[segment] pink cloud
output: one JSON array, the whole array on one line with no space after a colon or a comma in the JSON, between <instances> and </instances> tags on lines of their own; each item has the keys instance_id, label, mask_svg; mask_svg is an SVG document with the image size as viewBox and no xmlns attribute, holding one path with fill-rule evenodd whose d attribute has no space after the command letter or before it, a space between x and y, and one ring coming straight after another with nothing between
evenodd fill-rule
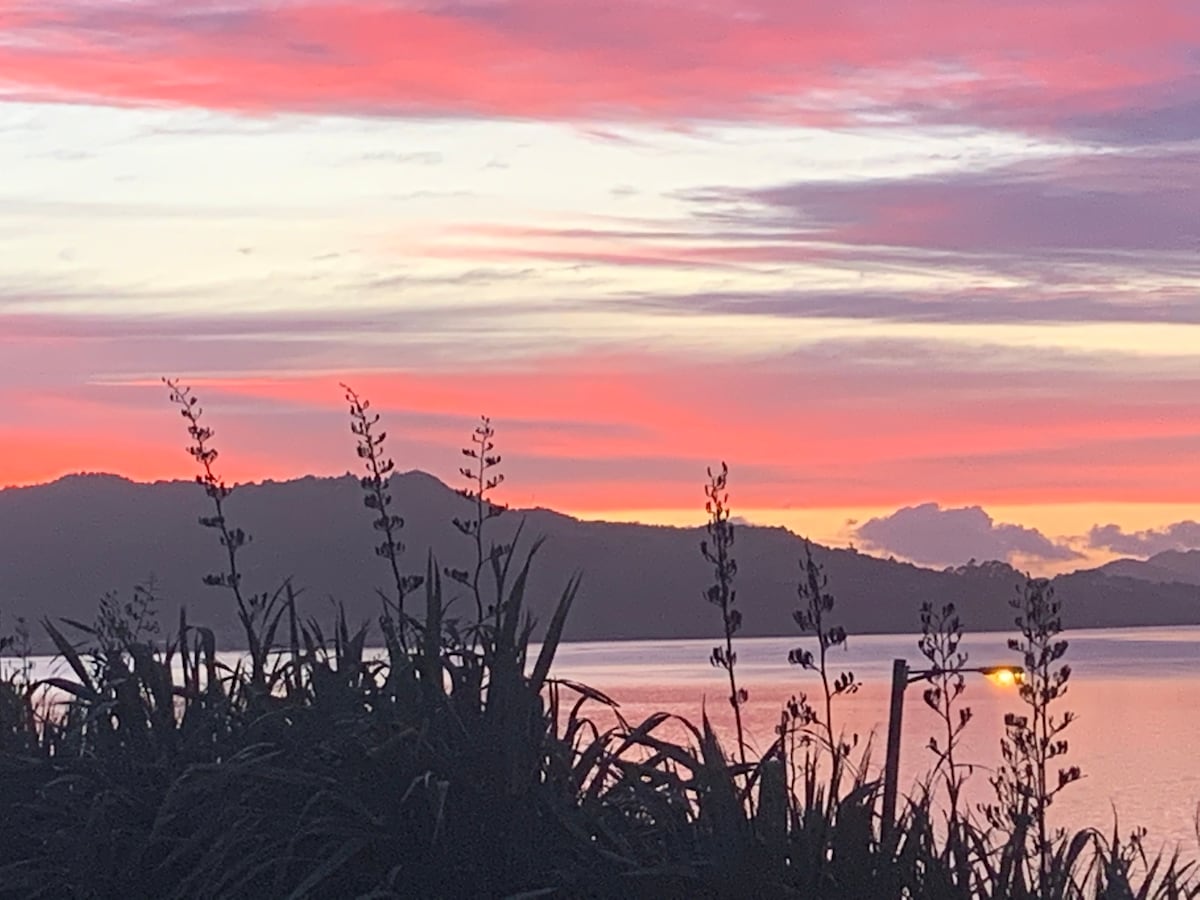
<instances>
[{"instance_id":1,"label":"pink cloud","mask_svg":"<svg viewBox=\"0 0 1200 900\"><path fill-rule=\"evenodd\" d=\"M864 0L842 4L777 0L733 0L704 4L623 0L506 0L418 7L359 2L196 7L160 2L142 4L0 1L0 18L8 38L0 50L2 80L18 95L127 104L175 104L254 113L293 111L557 118L743 119L829 123L853 121L856 112L900 108L931 120L985 119L1038 128L1080 115L1107 115L1174 105L1194 66L1189 53L1200 35L1200 13L1186 0L1147 0L1133 16L1125 0L1027 5L975 0L886 4Z\"/></svg>"}]
</instances>

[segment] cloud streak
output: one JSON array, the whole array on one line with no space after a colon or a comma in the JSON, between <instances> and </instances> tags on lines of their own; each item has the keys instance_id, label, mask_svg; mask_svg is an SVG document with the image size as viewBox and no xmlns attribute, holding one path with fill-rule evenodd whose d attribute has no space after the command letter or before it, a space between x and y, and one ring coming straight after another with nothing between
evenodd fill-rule
<instances>
[{"instance_id":1,"label":"cloud streak","mask_svg":"<svg viewBox=\"0 0 1200 900\"><path fill-rule=\"evenodd\" d=\"M907 176L807 180L757 188L705 187L677 193L688 215L661 219L610 219L577 226L455 224L418 242L423 251L439 258L575 265L616 272L661 269L704 274L708 280L757 277L755 290L698 288L675 296L629 291L614 300L683 312L865 319L906 322L999 324L1017 322L1195 322L1195 289L1200 280L1200 222L1193 213L1200 195L1200 144L1099 152L1080 149L978 167Z\"/></svg>"},{"instance_id":2,"label":"cloud streak","mask_svg":"<svg viewBox=\"0 0 1200 900\"><path fill-rule=\"evenodd\" d=\"M1156 295L1130 291L1128 296L1064 291L1046 296L1031 296L1030 292L976 289L919 292L789 291L746 293L691 293L674 296L661 294L624 295L606 300L606 306L631 310L657 310L675 315L719 315L803 319L820 318L920 324L990 325L1036 323L1056 324L1085 323L1127 323L1200 324L1200 310L1187 293Z\"/></svg>"},{"instance_id":3,"label":"cloud streak","mask_svg":"<svg viewBox=\"0 0 1200 900\"><path fill-rule=\"evenodd\" d=\"M1069 250L1094 256L1103 252L1196 251L1200 243L1200 228L1192 207L1200 188L1200 151L1192 149L1095 155L1088 154L1018 162L981 172L966 171L900 180L870 180L854 183L798 183L745 194L745 199L757 201L776 213L774 221L807 231L814 237L841 243L911 247L954 252L989 252L1053 257Z\"/></svg>"}]
</instances>

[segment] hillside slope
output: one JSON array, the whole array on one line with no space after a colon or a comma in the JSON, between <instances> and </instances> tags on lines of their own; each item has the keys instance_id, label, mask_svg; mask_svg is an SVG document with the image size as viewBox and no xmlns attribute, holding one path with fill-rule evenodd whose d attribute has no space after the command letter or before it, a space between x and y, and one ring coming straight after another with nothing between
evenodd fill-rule
<instances>
[{"instance_id":1,"label":"hillside slope","mask_svg":"<svg viewBox=\"0 0 1200 900\"><path fill-rule=\"evenodd\" d=\"M222 555L215 533L200 527L197 518L210 512L202 490L191 482L134 483L113 475L67 476L48 485L0 490L0 629L16 617L66 616L90 622L101 595L112 590L124 594L153 576L163 599L163 621L172 622L179 604L187 604L190 620L213 625L229 647L237 637L231 599L220 589L203 586L202 576L221 567ZM583 571L583 585L565 635L573 640L710 636L718 630L718 614L701 599L710 572L698 551L703 530L580 521L548 510L513 510L494 521L496 539L508 539L523 520L523 545L538 536L546 538L532 576L532 610L543 620L572 572ZM334 599L345 603L352 620L374 619L379 608L376 590L388 584L388 568L372 551L376 539L355 478L346 476L240 486L228 500L229 519L253 535L241 556L247 590L271 590L289 575L303 592L304 613L324 618ZM1019 573L999 562L940 572L845 550L814 547L839 601L838 618L851 632L912 632L922 600L957 603L968 630L1008 629L1013 621L1007 602L1020 582ZM1092 571L1058 577L1054 585L1065 602L1067 625L1085 627L1200 623L1200 589L1186 584L1153 582ZM738 595L747 635L790 635L803 540L783 529L745 526L737 529ZM451 518L470 514L471 507L451 489L425 473L409 472L394 478L393 495L404 518L405 561L409 571L422 571L431 548L442 565L464 567L472 557L473 547L452 527ZM465 596L454 603L450 614L469 615Z\"/></svg>"}]
</instances>

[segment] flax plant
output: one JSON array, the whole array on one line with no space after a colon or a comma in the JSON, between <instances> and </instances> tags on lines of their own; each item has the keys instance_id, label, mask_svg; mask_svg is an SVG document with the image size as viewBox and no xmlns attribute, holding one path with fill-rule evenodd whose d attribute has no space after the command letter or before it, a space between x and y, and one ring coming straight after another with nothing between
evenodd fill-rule
<instances>
[{"instance_id":1,"label":"flax plant","mask_svg":"<svg viewBox=\"0 0 1200 900\"><path fill-rule=\"evenodd\" d=\"M460 453L472 462L459 467L459 473L467 482L467 487L458 489L458 493L474 506L474 516L469 518L454 517L452 523L459 532L473 542L476 557L470 569L447 569L447 576L470 590L476 606L476 626L482 629L490 618L494 621L498 611L494 605L486 609L481 588L481 580L486 567L496 565L511 549L511 545L495 544L485 545L485 530L487 523L503 514L507 507L492 500L492 493L504 482L505 474L496 471L502 460L501 455L495 452L495 430L489 417L481 415L480 422L471 433L471 446L463 447Z\"/></svg>"},{"instance_id":2,"label":"flax plant","mask_svg":"<svg viewBox=\"0 0 1200 900\"><path fill-rule=\"evenodd\" d=\"M714 581L705 591L705 599L721 611L724 643L713 648L710 657L710 664L726 672L730 691L728 701L733 709L739 760L744 768L747 762L745 736L742 717L742 708L748 699L748 691L738 686L736 675L737 654L733 647L733 637L741 628L742 614L735 606L737 592L733 585L737 574L737 564L732 554L734 539L734 527L730 519L727 488L728 480L728 467L723 461L718 472L708 469L708 482L705 486L708 537L700 543L701 554L713 567Z\"/></svg>"},{"instance_id":3,"label":"flax plant","mask_svg":"<svg viewBox=\"0 0 1200 900\"><path fill-rule=\"evenodd\" d=\"M1070 644L1059 636L1062 630L1061 606L1048 579L1028 578L1009 603L1017 613L1014 621L1020 636L1008 640L1008 648L1019 655L1024 672L1018 695L1028 711L1024 714L1009 713L1005 717L1005 736L1000 744L1004 763L992 779L997 801L984 809L992 825L1010 835L1014 845L1023 846L1028 839L1033 849L1029 878L1044 886L1051 882L1054 844L1063 840L1064 832L1048 828L1047 813L1058 793L1083 776L1079 765L1061 766L1054 775L1051 767L1067 753L1070 746L1063 734L1076 717L1069 711L1054 715L1052 705L1066 694L1072 668L1062 661Z\"/></svg>"},{"instance_id":4,"label":"flax plant","mask_svg":"<svg viewBox=\"0 0 1200 900\"><path fill-rule=\"evenodd\" d=\"M797 595L801 605L793 613L793 618L802 633L814 636L817 642L817 654L802 646L788 653L788 662L808 671L815 672L820 679L822 708L818 711L810 706L804 714L810 725L818 729L831 756L832 767L830 785L831 802L838 789L850 753L858 739L855 734L848 744L842 731L835 729L834 702L836 698L855 693L861 685L850 670L835 674L831 670L830 651L846 645L847 633L842 626L831 624L828 620L836 605L835 597L828 591L828 577L813 557L809 542L805 541L805 557L800 563L802 574L797 586Z\"/></svg>"},{"instance_id":5,"label":"flax plant","mask_svg":"<svg viewBox=\"0 0 1200 900\"><path fill-rule=\"evenodd\" d=\"M931 602L923 602L919 614L922 632L917 644L918 650L928 663L931 674L922 693L922 700L938 719L941 735L929 737L928 747L936 759L929 774L930 786L938 779L945 788L947 800L947 816L952 830L957 826L960 813L960 799L964 781L972 768L957 761L957 752L962 736L973 717L972 709L960 702L966 688L963 672L969 658L967 652L961 648L963 633L961 620L953 602L936 607Z\"/></svg>"},{"instance_id":6,"label":"flax plant","mask_svg":"<svg viewBox=\"0 0 1200 900\"><path fill-rule=\"evenodd\" d=\"M403 518L392 511L393 499L389 489L391 477L395 470L395 462L383 451L387 433L376 429L380 421L379 415L371 411L370 403L345 384L341 384L349 408L351 433L356 437L356 453L367 471L358 479L363 493L363 505L374 514L373 527L384 538L374 547L376 555L387 561L392 576L395 595L394 606L384 594L385 612L391 604L400 623L399 638L402 647L407 643L406 634L408 627L405 610L405 598L420 587L423 581L422 576L403 574L400 558L405 548L400 536L405 523Z\"/></svg>"},{"instance_id":7,"label":"flax plant","mask_svg":"<svg viewBox=\"0 0 1200 900\"><path fill-rule=\"evenodd\" d=\"M204 575L204 584L229 590L236 602L238 616L248 645L252 675L251 684L259 695L267 690L266 662L273 636L283 610L279 602L283 592L283 587L273 593L245 593L243 586L238 554L252 539L242 528L232 525L227 515L227 501L234 491L216 472L214 465L220 455L213 445L214 431L202 423L203 411L196 396L176 379L163 378L171 400L187 423L187 432L192 442L186 450L201 468L195 478L213 505L214 515L200 517L199 524L217 532L220 544L225 550L226 566L223 571Z\"/></svg>"}]
</instances>

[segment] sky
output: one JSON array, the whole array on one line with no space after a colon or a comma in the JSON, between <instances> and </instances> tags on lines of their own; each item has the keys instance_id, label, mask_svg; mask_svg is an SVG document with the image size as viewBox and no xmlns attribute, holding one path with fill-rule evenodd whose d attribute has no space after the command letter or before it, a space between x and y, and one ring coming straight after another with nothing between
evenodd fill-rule
<instances>
[{"instance_id":1,"label":"sky","mask_svg":"<svg viewBox=\"0 0 1200 900\"><path fill-rule=\"evenodd\" d=\"M74 471L112 471L140 480L191 476L184 432L158 379L179 376L201 396L229 481L342 473L357 465L339 382L350 382L384 417L395 462L455 481L461 447L481 413L492 417L507 479L501 499L596 518L682 524L702 522L706 466L728 461L733 512L750 523L784 525L820 541L939 566L997 557L1037 572L1067 571L1121 555L1200 547L1200 218L1200 6L1192 0L457 0L447 2L95 0L0 0L0 484L35 484Z\"/></svg>"}]
</instances>

